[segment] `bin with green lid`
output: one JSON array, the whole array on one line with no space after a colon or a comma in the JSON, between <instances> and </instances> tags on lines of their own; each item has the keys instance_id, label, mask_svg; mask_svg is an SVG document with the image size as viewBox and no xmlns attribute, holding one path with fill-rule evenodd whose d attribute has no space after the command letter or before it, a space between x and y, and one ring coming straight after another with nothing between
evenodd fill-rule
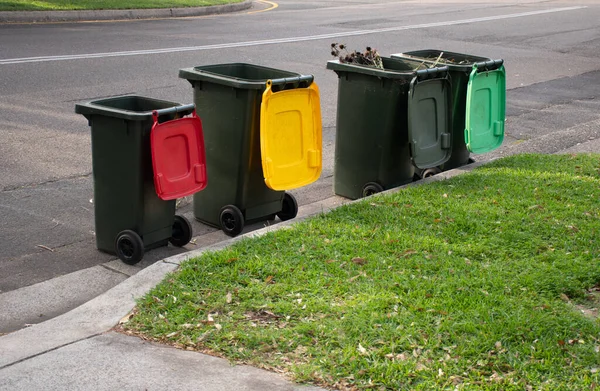
<instances>
[{"instance_id":1,"label":"bin with green lid","mask_svg":"<svg viewBox=\"0 0 600 391\"><path fill-rule=\"evenodd\" d=\"M184 217L175 215L176 200L166 201L160 198L155 190L152 163L150 134L154 124L153 111L161 122L172 120L177 116L191 114L194 109L194 105L187 105L139 96L129 95L95 100L75 105L75 112L86 117L91 128L92 150L92 163L94 183L94 206L96 243L99 250L115 254L126 263L135 264L141 260L146 250L166 245L170 242L178 247L188 243L192 236L192 229L190 224Z\"/></svg>"},{"instance_id":2,"label":"bin with green lid","mask_svg":"<svg viewBox=\"0 0 600 391\"><path fill-rule=\"evenodd\" d=\"M321 171L321 122L318 90L312 76L257 65L241 63L228 63L181 69L178 77L188 80L192 87L197 112L202 119L206 149L207 174L210 179L206 188L193 196L195 219L212 226L219 227L228 235L235 236L241 232L247 222L274 219L277 215L282 221L294 218L299 210L295 196L285 191L305 185L317 179Z\"/></svg>"},{"instance_id":3,"label":"bin with green lid","mask_svg":"<svg viewBox=\"0 0 600 391\"><path fill-rule=\"evenodd\" d=\"M442 171L458 167L469 163L471 152L475 154L486 153L499 147L502 143L504 135L505 105L506 98L505 73L502 60L493 60L489 58L445 51L429 49L425 50L411 51L392 55L393 58L416 60L429 65L438 64L448 66L452 84L452 132L453 138L451 158L437 169Z\"/></svg>"},{"instance_id":4,"label":"bin with green lid","mask_svg":"<svg viewBox=\"0 0 600 391\"><path fill-rule=\"evenodd\" d=\"M447 75L448 67L426 67L420 62L382 57L383 69L367 66L343 63L338 60L329 61L326 66L338 74L338 91L336 137L334 165L334 193L348 198L356 199L411 182L416 168L426 169L443 164L450 156L451 139L450 128L451 115L450 104L450 83Z\"/></svg>"}]
</instances>

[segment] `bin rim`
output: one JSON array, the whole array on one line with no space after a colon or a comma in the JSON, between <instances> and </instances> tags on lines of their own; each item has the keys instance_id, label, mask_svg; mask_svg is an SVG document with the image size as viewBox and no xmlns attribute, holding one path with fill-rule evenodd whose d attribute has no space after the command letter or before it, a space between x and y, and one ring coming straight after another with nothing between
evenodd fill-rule
<instances>
[{"instance_id":1,"label":"bin rim","mask_svg":"<svg viewBox=\"0 0 600 391\"><path fill-rule=\"evenodd\" d=\"M124 95L94 99L79 103L75 105L75 113L84 115L88 120L93 115L100 115L123 119L127 120L140 121L152 120L152 114L154 110L165 108L184 106L184 105L180 103L133 94L127 94L129 95ZM102 105L103 102L113 101L119 99L125 99L129 98L142 99L153 101L162 106L155 109L144 111L137 111L124 109L120 109L108 106ZM180 111L183 115L187 115L191 113L193 109Z\"/></svg>"},{"instance_id":2,"label":"bin rim","mask_svg":"<svg viewBox=\"0 0 600 391\"><path fill-rule=\"evenodd\" d=\"M341 63L340 60L331 60L327 62L327 68L336 72L345 72L360 73L381 78L396 79L411 79L416 76L418 70L404 71L389 69L382 69L368 66L345 63ZM380 57L386 61L397 62L402 62L403 59L387 57Z\"/></svg>"},{"instance_id":3,"label":"bin rim","mask_svg":"<svg viewBox=\"0 0 600 391\"><path fill-rule=\"evenodd\" d=\"M434 56L439 56L440 53L444 53L443 59L446 55L451 56L457 56L466 58L471 61L461 64L455 64L446 62L438 63L440 65L448 66L451 71L466 71L470 73L474 63L489 61L491 60L491 58L455 52L436 49L426 49L422 50L416 50L393 54L390 56L395 59L407 59L419 61L422 61L428 64L432 64L436 61L424 56L425 53L430 53Z\"/></svg>"},{"instance_id":4,"label":"bin rim","mask_svg":"<svg viewBox=\"0 0 600 391\"><path fill-rule=\"evenodd\" d=\"M271 77L258 80L254 79L247 79L239 77L227 76L201 68L206 67L233 66L246 66L260 69L264 71L271 71L288 74L286 77L300 77L307 76L295 72L254 64L239 62L234 63L230 63L210 64L184 68L179 70L179 78L188 80L192 85L194 81L205 81L228 86L240 89L253 89L262 90L266 89L266 84L269 79L280 79L275 77Z\"/></svg>"}]
</instances>

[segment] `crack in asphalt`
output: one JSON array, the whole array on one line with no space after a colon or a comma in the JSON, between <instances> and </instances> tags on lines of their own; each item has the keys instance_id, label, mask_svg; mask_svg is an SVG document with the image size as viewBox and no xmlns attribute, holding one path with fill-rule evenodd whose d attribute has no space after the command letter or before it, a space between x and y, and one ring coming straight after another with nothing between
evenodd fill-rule
<instances>
[{"instance_id":1,"label":"crack in asphalt","mask_svg":"<svg viewBox=\"0 0 600 391\"><path fill-rule=\"evenodd\" d=\"M65 180L70 180L74 179L87 178L92 175L92 171L82 174L76 174L69 176L59 178L55 178L49 179L45 181L37 183L29 183L18 185L13 185L5 186L0 192L8 192L18 190L35 187L51 183L59 182Z\"/></svg>"}]
</instances>

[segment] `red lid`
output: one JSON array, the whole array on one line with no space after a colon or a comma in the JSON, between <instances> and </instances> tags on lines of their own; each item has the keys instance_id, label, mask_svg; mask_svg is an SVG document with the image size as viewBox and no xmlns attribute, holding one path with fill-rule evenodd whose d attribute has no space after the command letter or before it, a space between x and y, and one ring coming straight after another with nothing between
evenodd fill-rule
<instances>
[{"instance_id":1,"label":"red lid","mask_svg":"<svg viewBox=\"0 0 600 391\"><path fill-rule=\"evenodd\" d=\"M151 132L151 146L155 188L157 195L164 200L172 200L193 194L205 188L207 182L205 150L201 120L193 111L192 116L159 123L157 114L153 113L154 123Z\"/></svg>"}]
</instances>

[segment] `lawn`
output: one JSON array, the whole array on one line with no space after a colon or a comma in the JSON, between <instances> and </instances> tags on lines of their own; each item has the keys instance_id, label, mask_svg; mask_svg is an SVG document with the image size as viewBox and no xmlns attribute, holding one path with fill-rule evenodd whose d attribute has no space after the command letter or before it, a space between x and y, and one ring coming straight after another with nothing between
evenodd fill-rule
<instances>
[{"instance_id":1,"label":"lawn","mask_svg":"<svg viewBox=\"0 0 600 391\"><path fill-rule=\"evenodd\" d=\"M258 238L244 240L224 250L207 254L187 262L139 301L131 319L120 330L184 349L200 351L282 373L294 380L340 390L592 390L600 381L600 323L595 314L600 278L600 155L521 155L499 160L452 179L403 189L395 193L377 195Z\"/></svg>"},{"instance_id":2,"label":"lawn","mask_svg":"<svg viewBox=\"0 0 600 391\"><path fill-rule=\"evenodd\" d=\"M0 11L36 11L67 10L94 10L117 9L136 9L193 7L217 5L242 2L244 0L171 0L167 1L161 0L60 0L48 0L44 1L28 0L0 0Z\"/></svg>"}]
</instances>

